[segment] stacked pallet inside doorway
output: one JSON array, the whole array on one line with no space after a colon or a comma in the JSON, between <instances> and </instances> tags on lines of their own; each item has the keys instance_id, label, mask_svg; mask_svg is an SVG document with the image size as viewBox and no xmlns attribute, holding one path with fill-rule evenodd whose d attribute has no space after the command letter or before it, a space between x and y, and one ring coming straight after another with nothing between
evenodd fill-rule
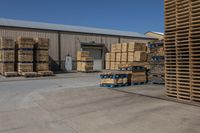
<instances>
[{"instance_id":1,"label":"stacked pallet inside doorway","mask_svg":"<svg viewBox=\"0 0 200 133\"><path fill-rule=\"evenodd\" d=\"M196 101L200 102L200 66L199 68L200 62L200 53L199 55L200 49L200 10L199 11L200 5L200 1L194 0L165 0L165 19L166 23L165 28L166 32L165 39L166 61L166 79L167 85L166 83L167 96L173 97L179 100L184 101ZM173 59L175 59L175 64L173 60Z\"/></svg>"}]
</instances>

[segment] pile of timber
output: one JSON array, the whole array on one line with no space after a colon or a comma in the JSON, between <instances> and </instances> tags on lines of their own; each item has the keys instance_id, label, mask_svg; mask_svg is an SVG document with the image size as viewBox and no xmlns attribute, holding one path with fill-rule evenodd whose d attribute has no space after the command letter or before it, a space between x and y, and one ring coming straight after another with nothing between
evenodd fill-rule
<instances>
[{"instance_id":1,"label":"pile of timber","mask_svg":"<svg viewBox=\"0 0 200 133\"><path fill-rule=\"evenodd\" d=\"M125 43L113 44L111 47L111 52L106 54L105 57L105 65L107 70L119 70L119 65L128 64L128 63L137 62L146 62L147 60L147 48L145 43L133 42L128 42L130 43Z\"/></svg>"},{"instance_id":2,"label":"pile of timber","mask_svg":"<svg viewBox=\"0 0 200 133\"><path fill-rule=\"evenodd\" d=\"M87 51L78 51L77 54L77 71L80 72L84 72L88 73L89 72L93 72L93 68L94 62L92 57L90 57L90 53Z\"/></svg>"},{"instance_id":3,"label":"pile of timber","mask_svg":"<svg viewBox=\"0 0 200 133\"><path fill-rule=\"evenodd\" d=\"M200 27L199 29L200 23L200 2L197 0L190 1L188 0L165 0L165 49L166 59L165 63L166 81L166 95L169 97L174 98L181 101L185 101L200 102L200 54L199 56L200 48Z\"/></svg>"}]
</instances>

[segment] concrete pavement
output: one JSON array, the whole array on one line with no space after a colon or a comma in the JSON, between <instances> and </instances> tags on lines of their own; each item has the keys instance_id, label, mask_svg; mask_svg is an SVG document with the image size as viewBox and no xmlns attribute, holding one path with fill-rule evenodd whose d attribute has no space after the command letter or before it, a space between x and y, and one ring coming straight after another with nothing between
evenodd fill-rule
<instances>
[{"instance_id":1,"label":"concrete pavement","mask_svg":"<svg viewBox=\"0 0 200 133\"><path fill-rule=\"evenodd\" d=\"M120 88L120 90L128 91L134 93L126 93L110 89L97 87L99 81L96 74L84 74L81 76L77 74L73 74L73 77L68 75L63 74L60 78L56 78L37 80L15 80L8 82L5 78L0 84L0 133L95 133L157 133L200 133L200 108L195 106L187 105L150 97L142 96L137 94L149 95L163 98L164 86L155 86L149 85L124 88Z\"/></svg>"}]
</instances>

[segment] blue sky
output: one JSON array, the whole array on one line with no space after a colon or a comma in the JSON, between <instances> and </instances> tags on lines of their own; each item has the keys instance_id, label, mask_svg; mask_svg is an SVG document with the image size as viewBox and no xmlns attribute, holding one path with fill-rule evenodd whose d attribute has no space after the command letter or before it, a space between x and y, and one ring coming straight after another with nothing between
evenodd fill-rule
<instances>
[{"instance_id":1,"label":"blue sky","mask_svg":"<svg viewBox=\"0 0 200 133\"><path fill-rule=\"evenodd\" d=\"M102 28L114 29L128 31L132 31L137 32L144 33L148 31L155 31L164 32L164 0L0 0L1 4L0 11L0 17L5 18L25 20L63 24L83 26Z\"/></svg>"}]
</instances>

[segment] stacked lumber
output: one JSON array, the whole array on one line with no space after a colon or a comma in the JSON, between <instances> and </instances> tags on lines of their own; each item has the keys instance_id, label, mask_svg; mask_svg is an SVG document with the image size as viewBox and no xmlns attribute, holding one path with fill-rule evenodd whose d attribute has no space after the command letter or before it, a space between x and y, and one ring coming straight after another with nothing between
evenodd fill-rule
<instances>
[{"instance_id":1,"label":"stacked lumber","mask_svg":"<svg viewBox=\"0 0 200 133\"><path fill-rule=\"evenodd\" d=\"M148 60L150 68L149 71L149 82L153 83L154 84L165 84L165 80L164 76L165 78L164 69L164 42L162 41L152 41L154 42L149 42L148 47Z\"/></svg>"},{"instance_id":2,"label":"stacked lumber","mask_svg":"<svg viewBox=\"0 0 200 133\"><path fill-rule=\"evenodd\" d=\"M50 71L49 64L49 39L45 38L34 38L36 44L35 45L34 52L35 56L34 61L35 65L34 63L34 71L36 71L37 72L39 76L52 76L54 72Z\"/></svg>"},{"instance_id":3,"label":"stacked lumber","mask_svg":"<svg viewBox=\"0 0 200 133\"><path fill-rule=\"evenodd\" d=\"M17 62L18 74L21 75L27 75L27 73L33 73L33 50L35 43L33 39L33 38L22 37L18 37L16 42L17 46Z\"/></svg>"},{"instance_id":4,"label":"stacked lumber","mask_svg":"<svg viewBox=\"0 0 200 133\"><path fill-rule=\"evenodd\" d=\"M8 37L1 37L0 40L0 73L5 76L17 76L17 73L15 71L15 43L13 39Z\"/></svg>"},{"instance_id":5,"label":"stacked lumber","mask_svg":"<svg viewBox=\"0 0 200 133\"><path fill-rule=\"evenodd\" d=\"M128 80L130 76L129 77L129 73L123 72L107 72L109 73L104 73L100 74L101 81L100 84L101 87L107 87L111 88L120 87L128 86L129 85L129 81Z\"/></svg>"},{"instance_id":6,"label":"stacked lumber","mask_svg":"<svg viewBox=\"0 0 200 133\"><path fill-rule=\"evenodd\" d=\"M166 30L165 39L166 63L165 67L166 75L166 92L167 96L183 101L191 101L200 102L200 71L199 72L200 66L200 59L199 52L200 45L199 41L200 33L200 9L199 11L200 6L200 2L197 0L165 0L165 32Z\"/></svg>"},{"instance_id":7,"label":"stacked lumber","mask_svg":"<svg viewBox=\"0 0 200 133\"><path fill-rule=\"evenodd\" d=\"M112 44L111 49L111 53L107 53L106 56L105 61L107 71L108 70L117 70L119 69L119 65L123 64L127 64L133 62L146 62L147 60L147 52L146 54L147 48L145 43L132 42L128 42L130 43L124 43Z\"/></svg>"},{"instance_id":8,"label":"stacked lumber","mask_svg":"<svg viewBox=\"0 0 200 133\"><path fill-rule=\"evenodd\" d=\"M93 67L94 63L93 64L93 59L94 58L90 57L90 53L87 51L78 51L77 54L77 71L82 72L92 72L93 71Z\"/></svg>"}]
</instances>

